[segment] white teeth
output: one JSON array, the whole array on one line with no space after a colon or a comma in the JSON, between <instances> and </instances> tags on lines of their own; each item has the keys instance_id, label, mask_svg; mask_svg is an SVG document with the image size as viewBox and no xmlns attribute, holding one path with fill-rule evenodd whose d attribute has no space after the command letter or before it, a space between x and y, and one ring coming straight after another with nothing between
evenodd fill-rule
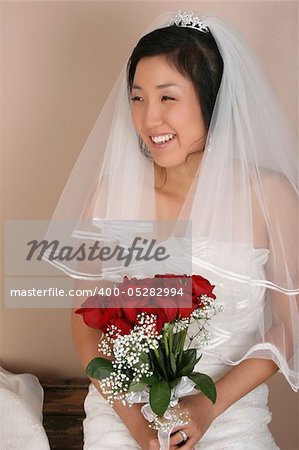
<instances>
[{"instance_id":1,"label":"white teeth","mask_svg":"<svg viewBox=\"0 0 299 450\"><path fill-rule=\"evenodd\" d=\"M167 142L172 139L175 135L176 134L168 134L164 135L156 136L151 136L151 140L156 144L159 144Z\"/></svg>"}]
</instances>

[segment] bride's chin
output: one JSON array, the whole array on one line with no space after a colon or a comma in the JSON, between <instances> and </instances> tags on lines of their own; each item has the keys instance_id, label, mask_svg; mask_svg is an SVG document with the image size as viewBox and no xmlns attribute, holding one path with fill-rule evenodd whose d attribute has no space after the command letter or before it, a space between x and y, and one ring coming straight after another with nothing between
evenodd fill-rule
<instances>
[{"instance_id":1,"label":"bride's chin","mask_svg":"<svg viewBox=\"0 0 299 450\"><path fill-rule=\"evenodd\" d=\"M185 160L181 160L181 159L178 160L174 158L164 157L161 156L161 158L153 156L153 160L156 166L157 166L164 169L173 169L181 167L185 164Z\"/></svg>"}]
</instances>

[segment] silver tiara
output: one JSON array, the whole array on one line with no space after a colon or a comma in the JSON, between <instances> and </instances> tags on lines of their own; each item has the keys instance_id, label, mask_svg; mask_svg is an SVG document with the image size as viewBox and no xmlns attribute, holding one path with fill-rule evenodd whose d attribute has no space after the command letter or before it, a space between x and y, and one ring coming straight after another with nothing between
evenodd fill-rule
<instances>
[{"instance_id":1,"label":"silver tiara","mask_svg":"<svg viewBox=\"0 0 299 450\"><path fill-rule=\"evenodd\" d=\"M168 25L168 26L175 25L181 27L185 27L194 29L201 32L208 33L209 29L206 23L201 20L198 16L194 15L194 13L183 12L179 10L174 16L170 18Z\"/></svg>"}]
</instances>

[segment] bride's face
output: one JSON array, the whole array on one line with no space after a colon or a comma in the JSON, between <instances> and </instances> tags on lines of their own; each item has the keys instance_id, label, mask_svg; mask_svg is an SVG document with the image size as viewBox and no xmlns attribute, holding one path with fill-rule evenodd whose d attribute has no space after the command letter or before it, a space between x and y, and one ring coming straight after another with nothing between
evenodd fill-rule
<instances>
[{"instance_id":1,"label":"bride's face","mask_svg":"<svg viewBox=\"0 0 299 450\"><path fill-rule=\"evenodd\" d=\"M206 130L200 105L192 82L168 63L164 55L141 58L137 65L131 93L131 109L133 124L137 132L149 149L156 164L162 167L174 167L184 164L189 153L203 150L206 137Z\"/></svg>"}]
</instances>

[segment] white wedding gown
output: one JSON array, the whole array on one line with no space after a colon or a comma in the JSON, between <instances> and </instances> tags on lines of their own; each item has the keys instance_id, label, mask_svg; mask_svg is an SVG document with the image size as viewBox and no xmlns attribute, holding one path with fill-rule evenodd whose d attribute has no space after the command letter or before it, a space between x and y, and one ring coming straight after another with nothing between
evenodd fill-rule
<instances>
[{"instance_id":1,"label":"white wedding gown","mask_svg":"<svg viewBox=\"0 0 299 450\"><path fill-rule=\"evenodd\" d=\"M219 247L207 246L203 240L197 248L195 263L197 269L193 271L207 278L215 287L214 292L225 308L222 312L217 314L211 321L210 329L212 337L209 346L204 349L202 358L198 365L197 370L210 375L215 381L231 368L227 361L238 361L242 359L248 350L257 343L257 325L259 317L263 310L264 300L264 288L250 285L241 281L237 282L221 276L211 269L209 261L217 260L224 267L231 271L237 266L239 274L250 275L252 279L263 279L264 266L268 258L268 249L250 249L243 245L234 246L223 244ZM234 404L215 420L195 448L203 450L277 450L278 448L268 428L268 424L271 420L271 414L267 406L268 396L268 386L262 384ZM118 416L92 384L85 401L86 418L84 422L84 450L136 449L140 448ZM155 273L161 273L161 268L157 268ZM222 264L227 261L227 265Z\"/></svg>"}]
</instances>

